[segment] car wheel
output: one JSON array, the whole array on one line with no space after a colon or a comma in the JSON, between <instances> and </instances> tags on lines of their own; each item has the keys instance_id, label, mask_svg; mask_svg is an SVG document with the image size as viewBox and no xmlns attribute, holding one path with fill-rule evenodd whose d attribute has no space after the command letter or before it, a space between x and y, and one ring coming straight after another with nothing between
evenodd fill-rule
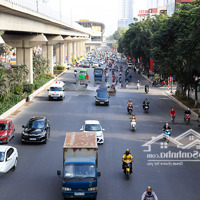
<instances>
[{"instance_id":1,"label":"car wheel","mask_svg":"<svg viewBox=\"0 0 200 200\"><path fill-rule=\"evenodd\" d=\"M48 136L46 136L44 143L45 145L47 142Z\"/></svg>"},{"instance_id":2,"label":"car wheel","mask_svg":"<svg viewBox=\"0 0 200 200\"><path fill-rule=\"evenodd\" d=\"M8 144L10 140L10 139L9 135L5 143Z\"/></svg>"},{"instance_id":3,"label":"car wheel","mask_svg":"<svg viewBox=\"0 0 200 200\"><path fill-rule=\"evenodd\" d=\"M17 166L18 162L18 158L16 158L13 168L13 170L15 170Z\"/></svg>"}]
</instances>

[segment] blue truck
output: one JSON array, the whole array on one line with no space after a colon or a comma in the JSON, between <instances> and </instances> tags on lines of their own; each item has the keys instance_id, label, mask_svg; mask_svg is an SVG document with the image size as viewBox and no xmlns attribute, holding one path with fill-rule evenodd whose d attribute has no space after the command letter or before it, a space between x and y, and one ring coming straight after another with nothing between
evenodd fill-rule
<instances>
[{"instance_id":1,"label":"blue truck","mask_svg":"<svg viewBox=\"0 0 200 200\"><path fill-rule=\"evenodd\" d=\"M69 198L79 198L92 199L96 199L97 194L98 190L98 177L101 176L101 173L97 171L98 163L98 149L96 136L96 132L67 132L63 148L63 174L58 169L57 175L62 177L62 192L64 199Z\"/></svg>"}]
</instances>

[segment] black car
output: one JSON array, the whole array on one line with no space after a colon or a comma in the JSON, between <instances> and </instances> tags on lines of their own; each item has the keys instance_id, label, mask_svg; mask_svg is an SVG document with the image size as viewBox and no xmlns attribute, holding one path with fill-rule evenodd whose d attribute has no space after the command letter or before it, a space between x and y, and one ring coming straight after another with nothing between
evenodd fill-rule
<instances>
[{"instance_id":1,"label":"black car","mask_svg":"<svg viewBox=\"0 0 200 200\"><path fill-rule=\"evenodd\" d=\"M94 97L97 98L95 100L95 104L98 105L109 105L109 98L110 98L107 92L107 88L100 88L96 90L97 94L98 95Z\"/></svg>"},{"instance_id":2,"label":"black car","mask_svg":"<svg viewBox=\"0 0 200 200\"><path fill-rule=\"evenodd\" d=\"M21 139L23 143L27 142L36 143L45 143L46 145L47 140L50 136L50 126L49 122L46 117L32 117L27 123L25 127L23 124L22 128L24 128Z\"/></svg>"}]
</instances>

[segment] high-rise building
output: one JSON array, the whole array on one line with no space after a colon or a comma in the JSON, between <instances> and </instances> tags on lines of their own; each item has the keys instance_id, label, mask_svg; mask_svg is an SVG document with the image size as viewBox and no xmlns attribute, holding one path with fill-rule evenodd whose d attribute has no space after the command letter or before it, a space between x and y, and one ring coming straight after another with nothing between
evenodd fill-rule
<instances>
[{"instance_id":1,"label":"high-rise building","mask_svg":"<svg viewBox=\"0 0 200 200\"><path fill-rule=\"evenodd\" d=\"M128 28L128 25L134 21L133 18L133 0L120 0L120 6L121 10L118 22L118 27L123 27Z\"/></svg>"}]
</instances>

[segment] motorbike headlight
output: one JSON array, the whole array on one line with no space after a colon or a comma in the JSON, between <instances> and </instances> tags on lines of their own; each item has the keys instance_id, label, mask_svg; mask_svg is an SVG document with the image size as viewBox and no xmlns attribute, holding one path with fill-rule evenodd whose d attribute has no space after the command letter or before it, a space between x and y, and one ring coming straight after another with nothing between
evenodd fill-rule
<instances>
[{"instance_id":1,"label":"motorbike headlight","mask_svg":"<svg viewBox=\"0 0 200 200\"><path fill-rule=\"evenodd\" d=\"M91 187L93 188L88 188L88 191L97 191L99 189L96 187Z\"/></svg>"},{"instance_id":2,"label":"motorbike headlight","mask_svg":"<svg viewBox=\"0 0 200 200\"><path fill-rule=\"evenodd\" d=\"M72 189L71 188L63 187L62 186L62 190L65 191L71 191Z\"/></svg>"}]
</instances>

